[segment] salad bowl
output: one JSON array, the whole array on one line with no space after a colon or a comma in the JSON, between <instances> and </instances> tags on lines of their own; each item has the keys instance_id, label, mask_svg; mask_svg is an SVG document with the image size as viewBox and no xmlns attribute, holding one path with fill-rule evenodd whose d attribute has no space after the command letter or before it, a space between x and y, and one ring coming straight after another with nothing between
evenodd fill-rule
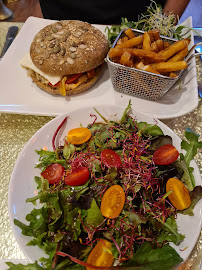
<instances>
[{"instance_id":1,"label":"salad bowl","mask_svg":"<svg viewBox=\"0 0 202 270\"><path fill-rule=\"evenodd\" d=\"M53 152L52 146L53 138L57 128L66 117L68 117L67 121L58 132L55 143L58 146L62 144L69 130L80 126L81 125L85 127L96 119L96 122L103 122L103 117L108 120L119 121L121 118L125 109L125 107L105 105L100 105L95 108L102 116L102 117L97 113L93 107L87 107L70 111L53 119L38 131L36 133L29 141L22 151L16 163L11 177L9 189L9 213L10 221L14 235L23 252L31 263L46 255L38 246L28 246L27 244L32 238L21 234L21 229L14 224L14 219L15 219L27 224L25 217L36 207L31 203L26 203L27 199L35 196L38 194L37 185L34 180L34 176L40 176L41 169L35 167L38 162L38 156L35 150L46 149ZM170 245L174 248L184 261L188 258L198 238L201 228L201 217L202 201L199 201L194 209L194 216L191 216L179 214L177 216L177 224L179 233L185 236L184 240L177 246L171 243ZM165 135L169 135L172 139L173 144L179 152L183 152L181 149L181 140L173 131L160 121L142 113L132 110L131 116L139 122L142 121L153 125L157 124L161 129ZM197 185L201 186L201 178L199 170L195 161L192 159L190 166L194 168L194 172L193 172L196 184ZM37 207L41 207L39 204Z\"/></svg>"}]
</instances>

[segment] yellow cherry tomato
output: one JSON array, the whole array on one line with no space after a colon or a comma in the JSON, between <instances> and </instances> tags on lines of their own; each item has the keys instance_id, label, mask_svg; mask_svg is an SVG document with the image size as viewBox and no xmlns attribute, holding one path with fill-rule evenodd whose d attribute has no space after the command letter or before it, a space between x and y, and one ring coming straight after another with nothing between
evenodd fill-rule
<instances>
[{"instance_id":1,"label":"yellow cherry tomato","mask_svg":"<svg viewBox=\"0 0 202 270\"><path fill-rule=\"evenodd\" d=\"M167 181L166 188L166 192L172 191L172 192L168 197L170 201L175 208L179 210L183 210L189 207L191 203L191 201L188 189L186 187L181 181L176 178L171 178Z\"/></svg>"},{"instance_id":2,"label":"yellow cherry tomato","mask_svg":"<svg viewBox=\"0 0 202 270\"><path fill-rule=\"evenodd\" d=\"M111 246L112 248L111 242L108 241L104 239L103 239L99 241L98 242L94 248L93 248L88 257L87 262L88 263L95 266L106 267L111 267L114 259L111 250ZM93 268L87 267L86 266L86 270L93 270Z\"/></svg>"},{"instance_id":3,"label":"yellow cherry tomato","mask_svg":"<svg viewBox=\"0 0 202 270\"><path fill-rule=\"evenodd\" d=\"M80 127L80 128L71 129L68 133L67 137L67 141L72 144L77 145L83 144L84 143L88 141L91 137L91 133L89 129L84 127Z\"/></svg>"},{"instance_id":4,"label":"yellow cherry tomato","mask_svg":"<svg viewBox=\"0 0 202 270\"><path fill-rule=\"evenodd\" d=\"M123 188L119 185L114 185L105 191L107 192L105 192L101 202L101 212L103 216L112 219L118 217L122 210L125 202L125 194Z\"/></svg>"}]
</instances>

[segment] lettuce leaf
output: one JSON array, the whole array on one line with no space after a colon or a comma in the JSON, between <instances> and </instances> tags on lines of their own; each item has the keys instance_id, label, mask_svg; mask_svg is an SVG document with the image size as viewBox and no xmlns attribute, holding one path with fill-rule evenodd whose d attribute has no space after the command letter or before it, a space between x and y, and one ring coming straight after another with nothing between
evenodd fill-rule
<instances>
[{"instance_id":1,"label":"lettuce leaf","mask_svg":"<svg viewBox=\"0 0 202 270\"><path fill-rule=\"evenodd\" d=\"M39 266L37 262L35 260L35 263L31 264L24 265L22 264L14 264L10 262L6 262L6 263L9 267L8 270L42 270L46 269L46 268Z\"/></svg>"},{"instance_id":2,"label":"lettuce leaf","mask_svg":"<svg viewBox=\"0 0 202 270\"><path fill-rule=\"evenodd\" d=\"M91 207L87 210L87 215L85 219L85 224L86 226L95 228L101 224L103 222L104 218L101 213L100 208L98 207L96 202L94 198L91 203Z\"/></svg>"},{"instance_id":3,"label":"lettuce leaf","mask_svg":"<svg viewBox=\"0 0 202 270\"><path fill-rule=\"evenodd\" d=\"M124 112L120 121L120 125L121 124L125 123L129 114L129 111L132 109L131 104L132 106L131 100L129 100L129 104L128 105L124 111Z\"/></svg>"},{"instance_id":4,"label":"lettuce leaf","mask_svg":"<svg viewBox=\"0 0 202 270\"><path fill-rule=\"evenodd\" d=\"M138 125L139 130L144 134L148 134L153 136L164 135L162 130L161 129L161 128L156 125L149 124L146 122L139 122Z\"/></svg>"},{"instance_id":5,"label":"lettuce leaf","mask_svg":"<svg viewBox=\"0 0 202 270\"><path fill-rule=\"evenodd\" d=\"M166 222L161 224L163 224L163 230L161 236L162 237L166 237L162 240L164 240L170 241L178 245L182 242L185 237L185 236L179 233L178 234L178 230L176 220L174 216L170 216L166 221ZM160 240L159 238L158 240Z\"/></svg>"},{"instance_id":6,"label":"lettuce leaf","mask_svg":"<svg viewBox=\"0 0 202 270\"><path fill-rule=\"evenodd\" d=\"M182 211L179 212L183 214L186 215L193 216L194 214L193 210L195 206L202 197L202 186L197 186L190 192L191 204L187 209L186 209Z\"/></svg>"},{"instance_id":7,"label":"lettuce leaf","mask_svg":"<svg viewBox=\"0 0 202 270\"><path fill-rule=\"evenodd\" d=\"M154 248L151 243L147 242L144 242L137 251L134 255L132 259L130 261L124 268L126 270L139 269L144 270L142 269L149 270L168 270L173 269L173 267L183 261L182 260L182 259L178 254L172 247L167 244L160 248L161 247ZM137 268L136 266L141 266Z\"/></svg>"},{"instance_id":8,"label":"lettuce leaf","mask_svg":"<svg viewBox=\"0 0 202 270\"><path fill-rule=\"evenodd\" d=\"M182 182L184 182L189 190L190 191L192 191L195 186L195 181L193 173L193 168L189 166L191 161L197 153L197 149L200 148L202 148L202 142L198 142L199 137L200 136L195 133L189 128L187 128L185 132L185 137L187 140L188 141L182 140L181 144L181 148L185 150L186 150L186 154L184 156L181 152L180 156L180 160L181 160L184 167L185 167L185 163L187 168L184 169L184 173L181 179ZM183 162L184 160L184 164Z\"/></svg>"},{"instance_id":9,"label":"lettuce leaf","mask_svg":"<svg viewBox=\"0 0 202 270\"><path fill-rule=\"evenodd\" d=\"M51 151L47 151L42 149L38 151L36 149L37 154L40 156L39 161L39 163L35 166L36 168L45 167L49 165L54 163L58 163L62 165L65 165L66 161L62 159L58 159L56 156L56 153Z\"/></svg>"}]
</instances>

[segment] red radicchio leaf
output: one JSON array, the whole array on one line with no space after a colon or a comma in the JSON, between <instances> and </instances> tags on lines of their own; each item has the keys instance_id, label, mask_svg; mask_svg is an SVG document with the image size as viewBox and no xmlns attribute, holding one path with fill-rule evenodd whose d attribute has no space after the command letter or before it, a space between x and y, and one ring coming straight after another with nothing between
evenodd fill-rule
<instances>
[{"instance_id":1,"label":"red radicchio leaf","mask_svg":"<svg viewBox=\"0 0 202 270\"><path fill-rule=\"evenodd\" d=\"M55 139L59 131L64 124L67 120L68 117L65 117L61 124L59 125L53 136L52 141L52 145L54 152L56 150L55 143Z\"/></svg>"}]
</instances>

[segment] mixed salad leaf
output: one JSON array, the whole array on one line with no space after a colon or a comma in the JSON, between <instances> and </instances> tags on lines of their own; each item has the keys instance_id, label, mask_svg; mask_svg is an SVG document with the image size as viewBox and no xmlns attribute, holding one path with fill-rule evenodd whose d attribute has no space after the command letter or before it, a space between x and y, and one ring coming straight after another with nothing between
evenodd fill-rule
<instances>
[{"instance_id":1,"label":"mixed salad leaf","mask_svg":"<svg viewBox=\"0 0 202 270\"><path fill-rule=\"evenodd\" d=\"M150 5L145 13L141 15L137 22L132 21L128 21L128 18L123 18L122 16L120 25L114 25L106 28L105 31L110 45L111 47L118 35L121 31L122 30L127 28L131 28L139 30L147 31L155 29L159 30L161 35L172 38L181 39L183 39L185 35L189 34L189 31L192 30L198 35L200 36L201 35L191 28L187 27L188 26L178 25L176 27L176 20L174 14L170 13L169 15L163 14L163 10L161 5L152 0ZM182 30L186 29L186 31Z\"/></svg>"},{"instance_id":2,"label":"mixed salad leaf","mask_svg":"<svg viewBox=\"0 0 202 270\"><path fill-rule=\"evenodd\" d=\"M15 269L93 269L97 264L97 269L146 269L171 269L182 261L182 259L169 242L179 245L186 236L179 233L176 222L177 212L184 214L193 215L193 209L202 196L202 186L195 186L193 179L193 170L190 166L190 162L197 153L197 149L202 147L197 135L190 130L185 131L186 141L182 141L181 147L187 152L179 158L173 156L172 138L164 134L160 127L143 122L139 122L131 116L131 102L125 110L120 121L109 121L104 118L104 124L95 120L85 128L81 127L71 131L71 136L64 137L64 142L53 151L41 149L36 151L39 156L39 163L35 165L42 170L40 177L35 177L38 193L34 198L27 198L26 202L37 206L26 217L26 225L16 218L13 223L22 230L22 234L33 238L27 245L38 246L48 255L33 264L26 265L7 263L10 270ZM180 181L183 186L183 192L187 192L190 197L190 205L183 210L174 204L182 206L184 198L175 194L175 188L180 188L177 184L173 190L167 190L168 179L177 178L184 181L185 185ZM169 145L167 152L161 152L164 161L162 166L154 163L154 153L165 145ZM105 264L102 258L107 261L112 260L114 266ZM172 159L168 162L163 157L172 154ZM103 249L99 248L103 242L108 244ZM185 180L185 172L188 176L188 180ZM90 130L91 137L86 137ZM54 139L58 135L54 133ZM88 129L87 134L84 129Z\"/></svg>"}]
</instances>

